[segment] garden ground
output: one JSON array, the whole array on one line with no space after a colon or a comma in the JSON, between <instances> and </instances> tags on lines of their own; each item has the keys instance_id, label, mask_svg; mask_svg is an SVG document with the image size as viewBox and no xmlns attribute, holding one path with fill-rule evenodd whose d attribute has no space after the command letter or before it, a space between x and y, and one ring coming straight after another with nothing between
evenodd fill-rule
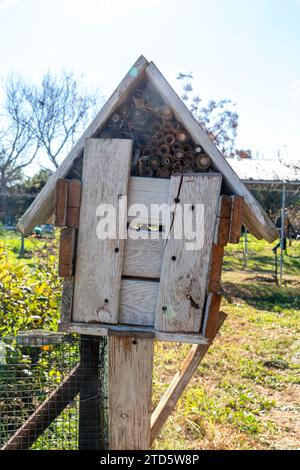
<instances>
[{"instance_id":1,"label":"garden ground","mask_svg":"<svg viewBox=\"0 0 300 470\"><path fill-rule=\"evenodd\" d=\"M248 267L243 267L242 240L238 246L229 246L226 253L222 282L224 297L221 308L229 315L216 339L181 399L176 409L165 425L155 443L156 449L296 449L300 447L300 339L299 335L300 287L300 242L295 241L288 249L289 256L285 256L284 283L280 288L275 285L273 277L273 254L270 245L250 237ZM58 309L61 291L61 282L57 275L57 239L28 239L25 243L25 258L19 259L20 237L13 233L8 233L0 230L0 335L14 334L20 329L40 327L55 329L58 321ZM154 405L156 404L188 351L189 346L156 343L154 378Z\"/></svg>"}]
</instances>

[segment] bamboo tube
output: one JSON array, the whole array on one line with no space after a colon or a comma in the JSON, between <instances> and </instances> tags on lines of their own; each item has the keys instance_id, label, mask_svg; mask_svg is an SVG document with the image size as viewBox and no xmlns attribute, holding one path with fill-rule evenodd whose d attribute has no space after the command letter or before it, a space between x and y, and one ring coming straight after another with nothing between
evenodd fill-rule
<instances>
[{"instance_id":1,"label":"bamboo tube","mask_svg":"<svg viewBox=\"0 0 300 470\"><path fill-rule=\"evenodd\" d=\"M111 122L115 125L121 122L121 117L119 113L113 113L111 117Z\"/></svg>"},{"instance_id":2,"label":"bamboo tube","mask_svg":"<svg viewBox=\"0 0 300 470\"><path fill-rule=\"evenodd\" d=\"M169 178L170 176L170 169L165 167L161 167L157 169L157 177L162 178Z\"/></svg>"},{"instance_id":3,"label":"bamboo tube","mask_svg":"<svg viewBox=\"0 0 300 470\"><path fill-rule=\"evenodd\" d=\"M130 113L130 110L128 106L126 105L122 105L119 110L119 112L122 118L124 119L128 117Z\"/></svg>"},{"instance_id":4,"label":"bamboo tube","mask_svg":"<svg viewBox=\"0 0 300 470\"><path fill-rule=\"evenodd\" d=\"M182 161L183 157L184 157L184 153L182 149L175 151L174 154L174 159L177 161Z\"/></svg>"},{"instance_id":5,"label":"bamboo tube","mask_svg":"<svg viewBox=\"0 0 300 470\"><path fill-rule=\"evenodd\" d=\"M165 120L171 120L173 118L173 114L172 110L169 105L164 105L160 110L162 117Z\"/></svg>"},{"instance_id":6,"label":"bamboo tube","mask_svg":"<svg viewBox=\"0 0 300 470\"><path fill-rule=\"evenodd\" d=\"M172 164L173 160L171 155L169 154L167 155L163 155L161 158L161 160L162 166L166 168L170 168Z\"/></svg>"},{"instance_id":7,"label":"bamboo tube","mask_svg":"<svg viewBox=\"0 0 300 470\"><path fill-rule=\"evenodd\" d=\"M157 131L156 133L155 131L154 138L156 139L160 142L162 142L164 138L164 133L161 131Z\"/></svg>"},{"instance_id":8,"label":"bamboo tube","mask_svg":"<svg viewBox=\"0 0 300 470\"><path fill-rule=\"evenodd\" d=\"M198 155L203 153L203 151L200 145L196 145L194 149L195 156L196 155Z\"/></svg>"},{"instance_id":9,"label":"bamboo tube","mask_svg":"<svg viewBox=\"0 0 300 470\"><path fill-rule=\"evenodd\" d=\"M194 164L194 156L192 152L188 152L184 154L183 161L184 166L186 166L188 168L192 168Z\"/></svg>"},{"instance_id":10,"label":"bamboo tube","mask_svg":"<svg viewBox=\"0 0 300 470\"><path fill-rule=\"evenodd\" d=\"M152 177L153 175L153 171L151 167L145 166L142 169L142 176L147 177Z\"/></svg>"},{"instance_id":11,"label":"bamboo tube","mask_svg":"<svg viewBox=\"0 0 300 470\"><path fill-rule=\"evenodd\" d=\"M153 149L158 149L159 145L159 141L157 139L153 138L151 138L149 142L150 147Z\"/></svg>"},{"instance_id":12,"label":"bamboo tube","mask_svg":"<svg viewBox=\"0 0 300 470\"><path fill-rule=\"evenodd\" d=\"M159 153L163 155L167 155L170 154L171 149L170 148L167 144L161 144L159 148Z\"/></svg>"},{"instance_id":13,"label":"bamboo tube","mask_svg":"<svg viewBox=\"0 0 300 470\"><path fill-rule=\"evenodd\" d=\"M164 141L167 145L172 146L175 142L176 140L174 135L170 133L169 133L165 135L164 140Z\"/></svg>"},{"instance_id":14,"label":"bamboo tube","mask_svg":"<svg viewBox=\"0 0 300 470\"><path fill-rule=\"evenodd\" d=\"M208 168L211 164L211 160L209 156L205 154L200 154L202 155L197 156L195 162L198 169L204 170Z\"/></svg>"},{"instance_id":15,"label":"bamboo tube","mask_svg":"<svg viewBox=\"0 0 300 470\"><path fill-rule=\"evenodd\" d=\"M158 132L162 131L162 127L160 123L159 123L156 119L153 123L152 127L154 132Z\"/></svg>"},{"instance_id":16,"label":"bamboo tube","mask_svg":"<svg viewBox=\"0 0 300 470\"><path fill-rule=\"evenodd\" d=\"M138 88L133 92L133 102L136 108L144 108L145 104L144 92L142 89Z\"/></svg>"},{"instance_id":17,"label":"bamboo tube","mask_svg":"<svg viewBox=\"0 0 300 470\"><path fill-rule=\"evenodd\" d=\"M182 148L182 147L180 143L176 142L172 145L172 151L175 152L183 149Z\"/></svg>"},{"instance_id":18,"label":"bamboo tube","mask_svg":"<svg viewBox=\"0 0 300 470\"><path fill-rule=\"evenodd\" d=\"M167 121L165 121L162 125L162 131L167 134L175 134L176 132L176 131L173 126L171 122ZM175 143L175 138L174 141Z\"/></svg>"},{"instance_id":19,"label":"bamboo tube","mask_svg":"<svg viewBox=\"0 0 300 470\"><path fill-rule=\"evenodd\" d=\"M183 168L180 162L179 161L175 162L172 166L172 172L175 173L181 173L183 169Z\"/></svg>"},{"instance_id":20,"label":"bamboo tube","mask_svg":"<svg viewBox=\"0 0 300 470\"><path fill-rule=\"evenodd\" d=\"M159 157L158 156L154 156L149 158L149 163L150 167L154 170L157 170L160 166L161 168L161 161Z\"/></svg>"},{"instance_id":21,"label":"bamboo tube","mask_svg":"<svg viewBox=\"0 0 300 470\"><path fill-rule=\"evenodd\" d=\"M186 131L182 130L179 130L176 134L176 140L182 144L187 142L189 138L189 137Z\"/></svg>"},{"instance_id":22,"label":"bamboo tube","mask_svg":"<svg viewBox=\"0 0 300 470\"><path fill-rule=\"evenodd\" d=\"M142 156L146 156L149 157L153 155L153 149L150 147L144 147L142 151Z\"/></svg>"},{"instance_id":23,"label":"bamboo tube","mask_svg":"<svg viewBox=\"0 0 300 470\"><path fill-rule=\"evenodd\" d=\"M192 146L190 144L186 143L187 144L183 144L182 148L185 153L188 152L192 152Z\"/></svg>"}]
</instances>

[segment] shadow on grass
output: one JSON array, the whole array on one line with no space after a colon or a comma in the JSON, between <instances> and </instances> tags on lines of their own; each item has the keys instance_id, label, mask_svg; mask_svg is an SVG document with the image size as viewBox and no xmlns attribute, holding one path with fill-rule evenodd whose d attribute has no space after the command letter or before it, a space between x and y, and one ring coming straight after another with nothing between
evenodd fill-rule
<instances>
[{"instance_id":1,"label":"shadow on grass","mask_svg":"<svg viewBox=\"0 0 300 470\"><path fill-rule=\"evenodd\" d=\"M249 305L261 310L278 311L278 308L287 309L300 309L300 296L299 287L277 287L273 285L259 284L249 281L249 284L245 283L235 283L227 282L223 283L222 288L227 301L233 303L236 299L240 299Z\"/></svg>"}]
</instances>

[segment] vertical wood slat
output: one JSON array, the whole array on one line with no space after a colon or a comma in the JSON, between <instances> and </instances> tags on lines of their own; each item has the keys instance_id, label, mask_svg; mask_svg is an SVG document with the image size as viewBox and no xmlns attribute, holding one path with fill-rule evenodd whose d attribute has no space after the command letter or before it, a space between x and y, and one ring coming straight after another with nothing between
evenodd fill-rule
<instances>
[{"instance_id":1,"label":"vertical wood slat","mask_svg":"<svg viewBox=\"0 0 300 470\"><path fill-rule=\"evenodd\" d=\"M208 292L215 293L219 292L222 271L222 267L224 254L224 246L220 245L212 245L211 256L211 262L208 287Z\"/></svg>"},{"instance_id":2,"label":"vertical wood slat","mask_svg":"<svg viewBox=\"0 0 300 470\"><path fill-rule=\"evenodd\" d=\"M69 277L73 275L74 267L74 263L76 244L76 230L69 228L65 228L61 230L60 238L59 259L59 275L62 277Z\"/></svg>"},{"instance_id":3,"label":"vertical wood slat","mask_svg":"<svg viewBox=\"0 0 300 470\"><path fill-rule=\"evenodd\" d=\"M155 323L155 330L173 332L179 331L190 332L198 332L200 328L207 284L211 250L213 238L221 186L221 175L217 174L188 175L172 176L170 186L169 201L170 207L177 201L173 216L173 223L171 222L170 238L165 242ZM178 239L174 238L174 234L178 221L182 222L180 210L184 208L185 214L190 211L188 215L189 220L193 219L198 211L196 207L202 203L204 210L204 216L201 222L201 228L197 227L198 232L203 227L203 245L194 250L187 249L187 240L184 235ZM183 223L184 231L187 227Z\"/></svg>"},{"instance_id":4,"label":"vertical wood slat","mask_svg":"<svg viewBox=\"0 0 300 470\"><path fill-rule=\"evenodd\" d=\"M71 322L72 320L73 295L74 291L74 276L70 276L72 277L67 277L64 279L63 286L61 305L61 313L60 317L62 322Z\"/></svg>"},{"instance_id":5,"label":"vertical wood slat","mask_svg":"<svg viewBox=\"0 0 300 470\"><path fill-rule=\"evenodd\" d=\"M229 240L230 227L231 215L232 199L230 196L222 195L220 199L219 210L216 227L215 232L214 240L214 244L219 245L226 246Z\"/></svg>"},{"instance_id":6,"label":"vertical wood slat","mask_svg":"<svg viewBox=\"0 0 300 470\"><path fill-rule=\"evenodd\" d=\"M204 314L202 333L206 338L214 338L217 332L219 323L219 313L221 301L222 297L220 295L216 294L209 293L207 296Z\"/></svg>"},{"instance_id":7,"label":"vertical wood slat","mask_svg":"<svg viewBox=\"0 0 300 470\"><path fill-rule=\"evenodd\" d=\"M68 188L68 180L61 178L56 181L55 204L55 226L60 227L66 227L67 211Z\"/></svg>"},{"instance_id":8,"label":"vertical wood slat","mask_svg":"<svg viewBox=\"0 0 300 470\"><path fill-rule=\"evenodd\" d=\"M229 242L235 244L239 243L243 221L244 211L244 198L241 196L233 196L232 199L232 210L230 228Z\"/></svg>"},{"instance_id":9,"label":"vertical wood slat","mask_svg":"<svg viewBox=\"0 0 300 470\"><path fill-rule=\"evenodd\" d=\"M66 221L67 227L78 229L79 225L79 217L81 197L81 181L77 179L73 179L68 181L68 186L67 209L67 214Z\"/></svg>"},{"instance_id":10,"label":"vertical wood slat","mask_svg":"<svg viewBox=\"0 0 300 470\"><path fill-rule=\"evenodd\" d=\"M151 409L152 381L153 357L153 339L115 336L109 336L109 446L110 450L145 450L150 448L150 431Z\"/></svg>"},{"instance_id":11,"label":"vertical wood slat","mask_svg":"<svg viewBox=\"0 0 300 470\"><path fill-rule=\"evenodd\" d=\"M119 199L121 195L126 195L128 183L132 150L132 141L123 139L87 139L85 147L82 180L82 198L80 212L80 223L78 235L74 298L73 321L86 322L101 321L107 323L118 323L119 302L124 244L124 240L119 238L119 229L125 233L127 228L126 216L120 223L118 215ZM97 215L97 209L100 204L110 204L116 209L116 218L121 226L117 226L116 240L100 239L97 235L97 226L99 222ZM117 174L123 175L119 178L115 178ZM102 219L106 215L102 213Z\"/></svg>"}]
</instances>

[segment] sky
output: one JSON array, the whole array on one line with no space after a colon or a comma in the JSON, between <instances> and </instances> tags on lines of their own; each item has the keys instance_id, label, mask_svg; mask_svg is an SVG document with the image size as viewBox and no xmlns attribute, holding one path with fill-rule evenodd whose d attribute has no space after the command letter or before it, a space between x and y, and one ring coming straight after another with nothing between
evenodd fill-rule
<instances>
[{"instance_id":1,"label":"sky","mask_svg":"<svg viewBox=\"0 0 300 470\"><path fill-rule=\"evenodd\" d=\"M98 87L102 95L109 96L140 54L155 63L173 87L179 92L179 84L176 78L179 72L187 73L192 72L194 77L194 91L204 98L231 99L236 103L236 109L240 117L237 142L238 148L251 149L254 154L267 159L277 158L279 149L282 158L300 160L300 0L81 0L0 0L0 77L4 78L12 72L20 74L28 79L36 81L47 71L71 70L78 74L84 74L86 83L92 87Z\"/></svg>"}]
</instances>

